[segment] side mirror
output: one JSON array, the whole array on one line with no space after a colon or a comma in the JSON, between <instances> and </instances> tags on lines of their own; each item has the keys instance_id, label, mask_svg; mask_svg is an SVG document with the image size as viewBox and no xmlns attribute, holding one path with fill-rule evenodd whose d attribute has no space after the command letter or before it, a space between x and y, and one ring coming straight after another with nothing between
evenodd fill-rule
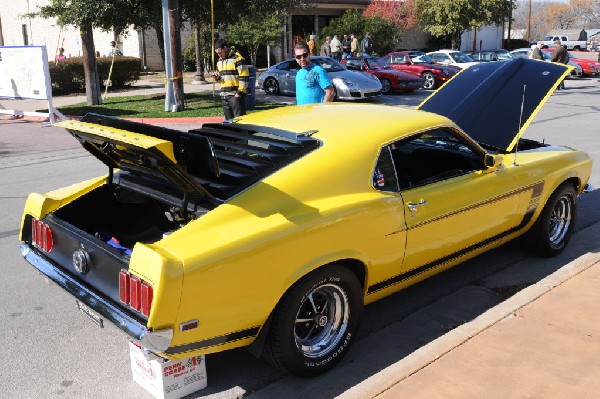
<instances>
[{"instance_id":1,"label":"side mirror","mask_svg":"<svg viewBox=\"0 0 600 399\"><path fill-rule=\"evenodd\" d=\"M498 169L502 163L503 159L503 155L493 154L485 154L484 159L484 163L487 172L492 172Z\"/></svg>"},{"instance_id":2,"label":"side mirror","mask_svg":"<svg viewBox=\"0 0 600 399\"><path fill-rule=\"evenodd\" d=\"M411 65L411 62L408 60L403 63L406 65Z\"/></svg>"}]
</instances>

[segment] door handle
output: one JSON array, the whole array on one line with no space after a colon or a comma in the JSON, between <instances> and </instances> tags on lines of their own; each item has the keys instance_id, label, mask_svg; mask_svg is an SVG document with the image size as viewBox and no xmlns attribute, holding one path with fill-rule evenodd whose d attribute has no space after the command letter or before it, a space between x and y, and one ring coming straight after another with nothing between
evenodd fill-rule
<instances>
[{"instance_id":1,"label":"door handle","mask_svg":"<svg viewBox=\"0 0 600 399\"><path fill-rule=\"evenodd\" d=\"M416 212L418 208L419 207L427 204L427 202L426 200L422 200L418 203L413 203L411 202L407 203L407 206L410 212Z\"/></svg>"}]
</instances>

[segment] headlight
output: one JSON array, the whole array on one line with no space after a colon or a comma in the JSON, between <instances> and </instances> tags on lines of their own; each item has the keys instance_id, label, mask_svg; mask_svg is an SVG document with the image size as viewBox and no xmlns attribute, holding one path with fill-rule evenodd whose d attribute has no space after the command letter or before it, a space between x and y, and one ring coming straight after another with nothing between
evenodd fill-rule
<instances>
[{"instance_id":1,"label":"headlight","mask_svg":"<svg viewBox=\"0 0 600 399\"><path fill-rule=\"evenodd\" d=\"M336 85L342 88L347 88L355 86L355 84L349 80L344 78L336 78L332 81L336 83Z\"/></svg>"}]
</instances>

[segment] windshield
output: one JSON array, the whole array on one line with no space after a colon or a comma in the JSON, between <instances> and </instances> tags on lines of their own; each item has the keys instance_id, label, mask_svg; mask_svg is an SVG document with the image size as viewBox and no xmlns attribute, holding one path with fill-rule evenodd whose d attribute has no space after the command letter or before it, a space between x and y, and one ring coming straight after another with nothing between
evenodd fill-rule
<instances>
[{"instance_id":1,"label":"windshield","mask_svg":"<svg viewBox=\"0 0 600 399\"><path fill-rule=\"evenodd\" d=\"M460 63L464 63L471 62L475 61L472 58L461 52L454 52L449 54L454 61Z\"/></svg>"},{"instance_id":2,"label":"windshield","mask_svg":"<svg viewBox=\"0 0 600 399\"><path fill-rule=\"evenodd\" d=\"M311 58L311 62L313 62L318 65L322 67L328 72L337 72L346 70L346 67L339 63L333 59L328 57L322 57L320 58Z\"/></svg>"},{"instance_id":3,"label":"windshield","mask_svg":"<svg viewBox=\"0 0 600 399\"><path fill-rule=\"evenodd\" d=\"M386 69L390 68L389 63L384 60L383 58L375 57L371 57L369 58L365 58L365 60L370 69Z\"/></svg>"},{"instance_id":4,"label":"windshield","mask_svg":"<svg viewBox=\"0 0 600 399\"><path fill-rule=\"evenodd\" d=\"M497 57L501 60L508 60L513 58L509 51L505 50L503 51L496 51Z\"/></svg>"},{"instance_id":5,"label":"windshield","mask_svg":"<svg viewBox=\"0 0 600 399\"><path fill-rule=\"evenodd\" d=\"M409 55L411 59L414 63L434 63L434 60L426 54L422 52L410 52Z\"/></svg>"}]
</instances>

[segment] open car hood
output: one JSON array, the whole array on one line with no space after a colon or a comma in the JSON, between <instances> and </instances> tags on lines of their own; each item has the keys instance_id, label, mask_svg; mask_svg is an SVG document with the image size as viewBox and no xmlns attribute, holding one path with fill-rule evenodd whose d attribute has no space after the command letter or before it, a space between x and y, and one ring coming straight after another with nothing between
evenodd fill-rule
<instances>
[{"instance_id":1,"label":"open car hood","mask_svg":"<svg viewBox=\"0 0 600 399\"><path fill-rule=\"evenodd\" d=\"M158 178L170 182L176 187L182 190L185 198L189 198L189 196L200 197L213 203L220 202L177 163L171 141L141 134L118 128L88 122L67 120L54 124L54 126L63 127L80 142L82 146L98 159L109 167L112 177L112 170L116 168L141 176ZM203 149L203 156L206 160L205 164L213 167L213 173L218 173L218 165L214 160L214 154L210 141L207 139Z\"/></svg>"},{"instance_id":2,"label":"open car hood","mask_svg":"<svg viewBox=\"0 0 600 399\"><path fill-rule=\"evenodd\" d=\"M544 103L560 82L570 73L571 67L559 64L519 58L513 60L481 63L461 71L418 106L418 109L446 116L454 122L473 139L482 144L494 147L501 151L509 152L513 150L520 137Z\"/></svg>"}]
</instances>

